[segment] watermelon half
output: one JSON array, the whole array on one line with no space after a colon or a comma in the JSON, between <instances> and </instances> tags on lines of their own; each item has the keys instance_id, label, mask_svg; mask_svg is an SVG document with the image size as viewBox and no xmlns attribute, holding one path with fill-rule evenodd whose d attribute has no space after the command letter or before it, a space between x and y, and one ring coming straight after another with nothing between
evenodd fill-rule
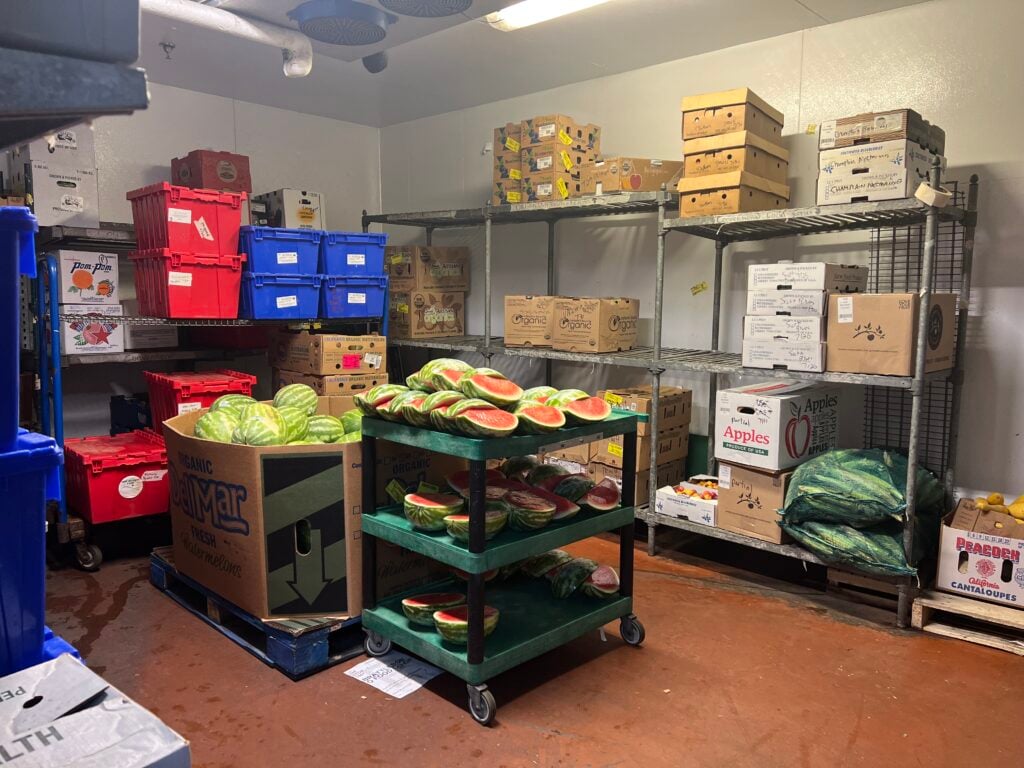
<instances>
[{"instance_id":1,"label":"watermelon half","mask_svg":"<svg viewBox=\"0 0 1024 768\"><path fill-rule=\"evenodd\" d=\"M595 487L595 483L585 474L571 474L563 477L553 489L554 493L571 501L576 502L588 492Z\"/></svg>"},{"instance_id":2,"label":"watermelon half","mask_svg":"<svg viewBox=\"0 0 1024 768\"><path fill-rule=\"evenodd\" d=\"M433 615L435 627L445 641L456 644L466 644L468 640L468 606L460 606L454 608L436 611ZM496 629L500 615L499 610L491 606L484 606L484 637L488 636Z\"/></svg>"},{"instance_id":3,"label":"watermelon half","mask_svg":"<svg viewBox=\"0 0 1024 768\"><path fill-rule=\"evenodd\" d=\"M571 401L560 407L569 423L576 424L584 424L605 421L612 413L611 405L601 398L595 397L586 397L588 398Z\"/></svg>"},{"instance_id":4,"label":"watermelon half","mask_svg":"<svg viewBox=\"0 0 1024 768\"><path fill-rule=\"evenodd\" d=\"M519 405L515 411L520 421L520 431L527 434L541 434L556 431L566 425L566 417L563 411L554 407L528 401Z\"/></svg>"},{"instance_id":5,"label":"watermelon half","mask_svg":"<svg viewBox=\"0 0 1024 768\"><path fill-rule=\"evenodd\" d=\"M620 583L618 573L611 566L601 565L589 575L587 579L579 588L582 593L595 598L608 598L618 594Z\"/></svg>"},{"instance_id":6,"label":"watermelon half","mask_svg":"<svg viewBox=\"0 0 1024 768\"><path fill-rule=\"evenodd\" d=\"M536 487L530 487L528 492L554 504L556 508L552 520L554 521L570 519L580 512L580 507L572 501L555 493Z\"/></svg>"},{"instance_id":7,"label":"watermelon half","mask_svg":"<svg viewBox=\"0 0 1024 768\"><path fill-rule=\"evenodd\" d=\"M477 369L463 373L459 381L459 389L470 398L478 398L502 407L507 407L519 402L523 394L522 388L500 375L492 375L498 372L487 369Z\"/></svg>"},{"instance_id":8,"label":"watermelon half","mask_svg":"<svg viewBox=\"0 0 1024 768\"><path fill-rule=\"evenodd\" d=\"M529 531L546 527L552 520L556 510L556 504L530 492L511 491L502 499L510 508L509 521L510 528L521 531Z\"/></svg>"},{"instance_id":9,"label":"watermelon half","mask_svg":"<svg viewBox=\"0 0 1024 768\"><path fill-rule=\"evenodd\" d=\"M618 508L621 504L621 491L612 479L606 478L581 497L578 501L580 505L597 511L610 511Z\"/></svg>"},{"instance_id":10,"label":"watermelon half","mask_svg":"<svg viewBox=\"0 0 1024 768\"><path fill-rule=\"evenodd\" d=\"M542 483L551 478L560 478L569 474L569 471L558 465L552 464L540 464L529 471L526 476L526 483L532 486L542 486Z\"/></svg>"},{"instance_id":11,"label":"watermelon half","mask_svg":"<svg viewBox=\"0 0 1024 768\"><path fill-rule=\"evenodd\" d=\"M402 610L408 620L413 624L434 627L433 614L437 611L457 607L466 603L466 597L459 593L428 593L410 597L402 600Z\"/></svg>"},{"instance_id":12,"label":"watermelon half","mask_svg":"<svg viewBox=\"0 0 1024 768\"><path fill-rule=\"evenodd\" d=\"M515 432L519 425L519 420L517 416L509 412L494 408L488 409L474 408L462 411L455 419L456 428L464 434L474 437L505 437Z\"/></svg>"},{"instance_id":13,"label":"watermelon half","mask_svg":"<svg viewBox=\"0 0 1024 768\"><path fill-rule=\"evenodd\" d=\"M535 455L508 457L500 469L509 479L524 479L526 474L538 465L538 461Z\"/></svg>"},{"instance_id":14,"label":"watermelon half","mask_svg":"<svg viewBox=\"0 0 1024 768\"><path fill-rule=\"evenodd\" d=\"M415 528L427 531L440 531L445 530L444 517L462 512L464 505L464 500L457 496L435 493L412 493L405 496L403 505L405 516Z\"/></svg>"},{"instance_id":15,"label":"watermelon half","mask_svg":"<svg viewBox=\"0 0 1024 768\"><path fill-rule=\"evenodd\" d=\"M508 522L509 514L508 507L499 500L490 503L485 515L485 539L489 540L502 531ZM464 543L469 541L470 533L470 517L466 514L445 516L444 521L448 534L453 538Z\"/></svg>"},{"instance_id":16,"label":"watermelon half","mask_svg":"<svg viewBox=\"0 0 1024 768\"><path fill-rule=\"evenodd\" d=\"M458 471L446 477L445 479L451 489L463 497L468 497L470 478L470 471L468 469ZM488 486L506 479L504 474L495 469L486 469L486 483Z\"/></svg>"},{"instance_id":17,"label":"watermelon half","mask_svg":"<svg viewBox=\"0 0 1024 768\"><path fill-rule=\"evenodd\" d=\"M549 397L559 392L555 388L548 386L539 386L525 390L523 394L522 401L529 401L541 403L545 403Z\"/></svg>"}]
</instances>

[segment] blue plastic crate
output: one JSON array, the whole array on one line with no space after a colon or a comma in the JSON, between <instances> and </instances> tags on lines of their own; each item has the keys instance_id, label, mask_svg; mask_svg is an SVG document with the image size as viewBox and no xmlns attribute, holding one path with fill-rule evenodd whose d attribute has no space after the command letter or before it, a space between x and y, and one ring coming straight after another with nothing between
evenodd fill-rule
<instances>
[{"instance_id":1,"label":"blue plastic crate","mask_svg":"<svg viewBox=\"0 0 1024 768\"><path fill-rule=\"evenodd\" d=\"M343 277L323 275L320 309L320 317L325 318L379 318L385 315L387 304L387 294L388 280L387 276L373 277Z\"/></svg>"},{"instance_id":2,"label":"blue plastic crate","mask_svg":"<svg viewBox=\"0 0 1024 768\"><path fill-rule=\"evenodd\" d=\"M42 648L41 661L43 662L52 660L63 654L69 654L76 659L81 660L81 655L75 648L61 637L56 635L48 626L44 626L44 638Z\"/></svg>"},{"instance_id":3,"label":"blue plastic crate","mask_svg":"<svg viewBox=\"0 0 1024 768\"><path fill-rule=\"evenodd\" d=\"M325 232L321 243L319 272L324 275L349 277L358 276L379 277L384 274L384 252L388 235L376 233Z\"/></svg>"},{"instance_id":4,"label":"blue plastic crate","mask_svg":"<svg viewBox=\"0 0 1024 768\"><path fill-rule=\"evenodd\" d=\"M239 316L248 319L317 319L322 276L318 275L278 275L247 272L243 276Z\"/></svg>"},{"instance_id":5,"label":"blue plastic crate","mask_svg":"<svg viewBox=\"0 0 1024 768\"><path fill-rule=\"evenodd\" d=\"M256 226L243 226L240 231L239 252L247 254L246 270L256 273L273 274L311 275L318 272L319 257L323 232L319 230L291 229Z\"/></svg>"}]
</instances>

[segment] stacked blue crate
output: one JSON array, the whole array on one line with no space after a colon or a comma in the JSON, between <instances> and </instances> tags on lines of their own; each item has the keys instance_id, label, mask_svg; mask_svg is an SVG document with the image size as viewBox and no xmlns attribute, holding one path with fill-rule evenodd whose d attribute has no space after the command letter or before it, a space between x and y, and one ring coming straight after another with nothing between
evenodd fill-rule
<instances>
[{"instance_id":1,"label":"stacked blue crate","mask_svg":"<svg viewBox=\"0 0 1024 768\"><path fill-rule=\"evenodd\" d=\"M314 319L318 317L322 279L318 269L323 232L316 230L275 228L258 226L245 226L240 229L239 252L248 255L243 276L239 316L246 319L295 320Z\"/></svg>"},{"instance_id":2,"label":"stacked blue crate","mask_svg":"<svg viewBox=\"0 0 1024 768\"><path fill-rule=\"evenodd\" d=\"M335 319L377 319L386 317L388 279L384 272L384 254L387 238L386 234L354 232L325 232L321 241L319 267L323 280L321 291L320 317Z\"/></svg>"}]
</instances>

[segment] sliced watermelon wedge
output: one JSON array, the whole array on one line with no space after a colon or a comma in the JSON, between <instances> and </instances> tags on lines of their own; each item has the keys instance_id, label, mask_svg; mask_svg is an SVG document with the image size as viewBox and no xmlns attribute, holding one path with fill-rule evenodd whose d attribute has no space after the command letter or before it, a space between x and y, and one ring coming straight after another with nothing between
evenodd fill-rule
<instances>
[{"instance_id":1,"label":"sliced watermelon wedge","mask_svg":"<svg viewBox=\"0 0 1024 768\"><path fill-rule=\"evenodd\" d=\"M607 598L618 594L620 583L618 574L613 567L602 565L593 571L580 588L581 592L589 596L597 598Z\"/></svg>"},{"instance_id":2,"label":"sliced watermelon wedge","mask_svg":"<svg viewBox=\"0 0 1024 768\"><path fill-rule=\"evenodd\" d=\"M470 471L467 469L458 471L446 477L446 481L451 489L465 497L468 496L468 492L470 480ZM486 469L486 484L489 486L497 482L506 481L505 475L496 469Z\"/></svg>"},{"instance_id":3,"label":"sliced watermelon wedge","mask_svg":"<svg viewBox=\"0 0 1024 768\"><path fill-rule=\"evenodd\" d=\"M611 406L604 399L596 397L588 397L586 398L569 402L561 406L568 422L576 424L584 424L605 421L612 413Z\"/></svg>"},{"instance_id":4,"label":"sliced watermelon wedge","mask_svg":"<svg viewBox=\"0 0 1024 768\"><path fill-rule=\"evenodd\" d=\"M578 500L580 505L597 511L610 511L618 508L621 504L621 491L612 479L606 478Z\"/></svg>"},{"instance_id":5,"label":"sliced watermelon wedge","mask_svg":"<svg viewBox=\"0 0 1024 768\"><path fill-rule=\"evenodd\" d=\"M575 503L554 493L538 487L528 487L528 492L554 504L556 508L555 513L552 519L554 521L570 519L580 512L580 507Z\"/></svg>"}]
</instances>

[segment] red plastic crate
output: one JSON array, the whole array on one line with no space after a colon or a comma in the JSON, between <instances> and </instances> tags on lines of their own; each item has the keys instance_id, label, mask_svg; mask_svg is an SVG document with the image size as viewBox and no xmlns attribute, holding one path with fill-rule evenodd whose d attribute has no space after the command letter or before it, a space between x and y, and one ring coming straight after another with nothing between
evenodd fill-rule
<instances>
[{"instance_id":1,"label":"red plastic crate","mask_svg":"<svg viewBox=\"0 0 1024 768\"><path fill-rule=\"evenodd\" d=\"M245 253L221 256L190 254L167 249L134 252L131 256L136 268L136 285L140 310L146 316L170 318L206 318L229 319L237 318L243 265L246 260Z\"/></svg>"},{"instance_id":2,"label":"red plastic crate","mask_svg":"<svg viewBox=\"0 0 1024 768\"><path fill-rule=\"evenodd\" d=\"M187 253L209 255L237 254L241 221L242 203L248 198L245 192L234 193L205 189L193 189L162 182L128 192L125 197L131 202L137 243L140 250L162 249L166 248Z\"/></svg>"},{"instance_id":3,"label":"red plastic crate","mask_svg":"<svg viewBox=\"0 0 1024 768\"><path fill-rule=\"evenodd\" d=\"M163 373L145 371L150 397L150 404L154 428L161 433L163 422L180 414L209 407L219 397L225 394L237 394L250 395L257 378L253 375L225 369L202 372Z\"/></svg>"},{"instance_id":4,"label":"red plastic crate","mask_svg":"<svg viewBox=\"0 0 1024 768\"><path fill-rule=\"evenodd\" d=\"M166 513L169 508L169 481L167 475L167 456L163 438L151 430L136 430L111 437L101 436L65 440L65 467L67 483L67 499L70 507L92 525L127 519Z\"/></svg>"}]
</instances>

